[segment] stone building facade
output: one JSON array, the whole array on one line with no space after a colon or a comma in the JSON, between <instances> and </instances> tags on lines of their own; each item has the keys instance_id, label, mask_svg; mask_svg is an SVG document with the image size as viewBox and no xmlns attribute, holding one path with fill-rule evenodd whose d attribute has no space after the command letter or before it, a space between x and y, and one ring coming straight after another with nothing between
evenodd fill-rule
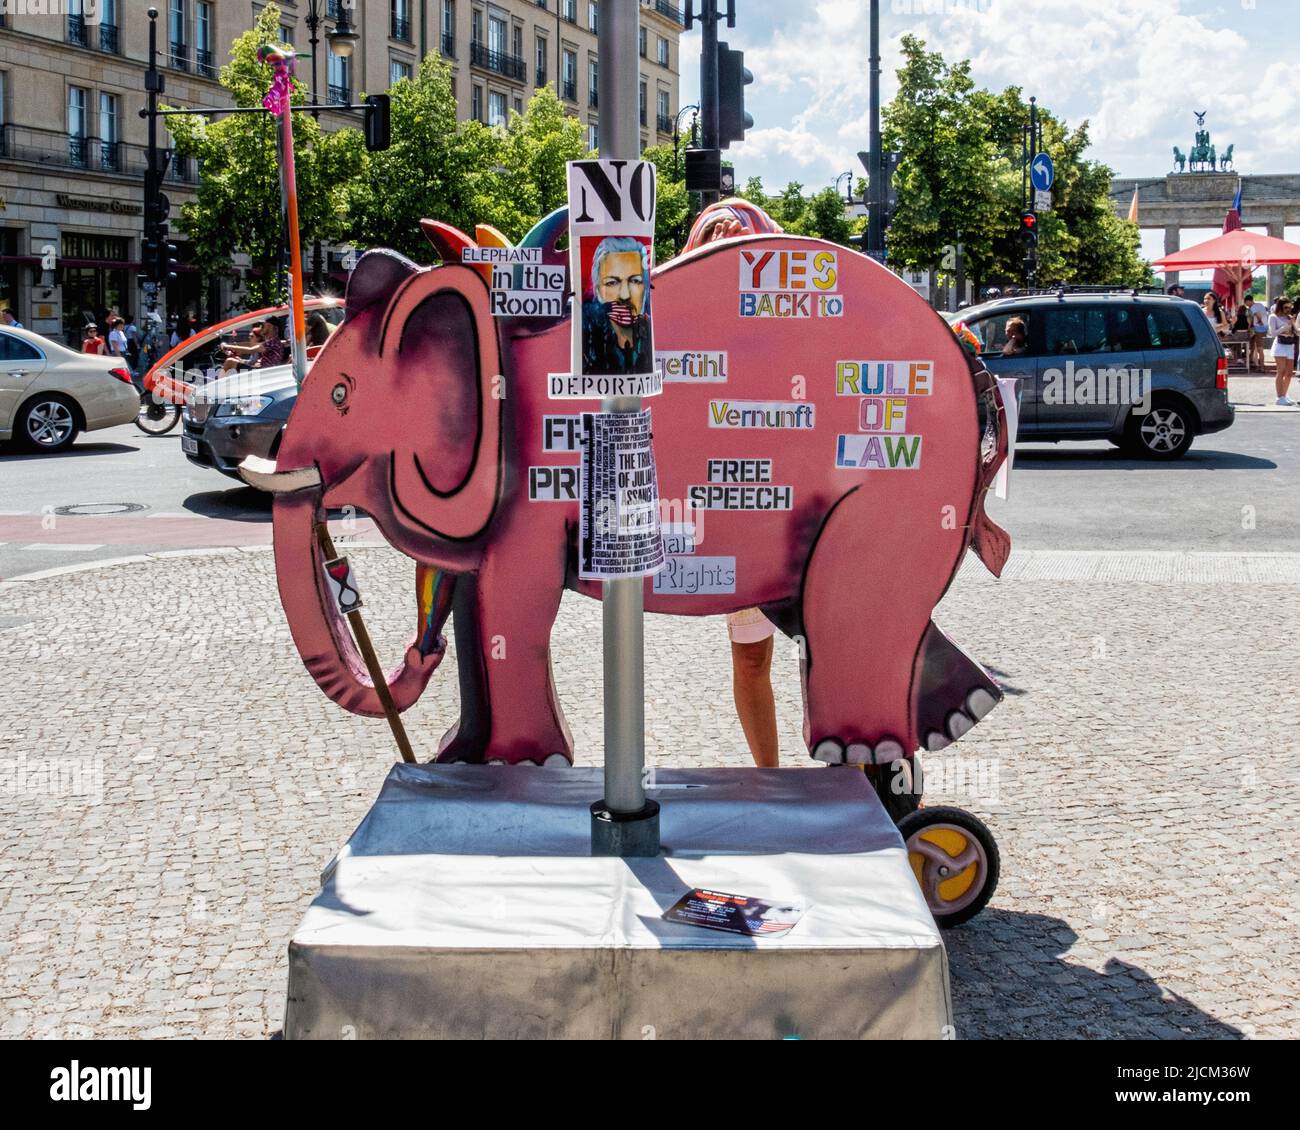
<instances>
[{"instance_id":1,"label":"stone building facade","mask_svg":"<svg viewBox=\"0 0 1300 1130\"><path fill-rule=\"evenodd\" d=\"M226 100L216 78L232 40L249 27L264 3L245 0L0 0L0 307L10 307L28 328L76 343L81 325L110 308L133 314L144 308L139 286L147 128L138 112L144 104L150 6L156 8L159 63L166 80L165 100L183 106L219 106ZM537 87L548 84L586 126L593 147L599 140L596 70L598 3L591 0L356 0L348 7L360 39L350 60L335 56L325 40L346 0L280 0L282 37L306 57L310 51L309 19L318 16L316 59L317 102L345 103L384 89L414 70L422 56L436 52L451 61L460 114L493 124L522 108ZM669 0L641 0L642 142L647 146L670 141L679 95L681 6ZM172 204L171 238L178 245L179 277L168 289L166 309L211 321L242 302L243 261L231 277L207 278L189 265L190 250L174 219L202 175L192 162L172 162L165 190ZM325 112L326 128L360 124L355 114ZM339 281L338 256L327 249L330 273ZM309 80L312 60L302 58L299 74Z\"/></svg>"}]
</instances>

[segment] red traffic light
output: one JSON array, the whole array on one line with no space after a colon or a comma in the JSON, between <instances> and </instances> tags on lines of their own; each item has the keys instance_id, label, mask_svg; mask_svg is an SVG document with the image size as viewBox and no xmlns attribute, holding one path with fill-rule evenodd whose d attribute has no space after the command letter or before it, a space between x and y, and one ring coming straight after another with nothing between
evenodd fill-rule
<instances>
[{"instance_id":1,"label":"red traffic light","mask_svg":"<svg viewBox=\"0 0 1300 1130\"><path fill-rule=\"evenodd\" d=\"M1021 220L1021 228L1025 231L1032 231L1036 230L1037 219L1035 214L1031 212L1022 213Z\"/></svg>"}]
</instances>

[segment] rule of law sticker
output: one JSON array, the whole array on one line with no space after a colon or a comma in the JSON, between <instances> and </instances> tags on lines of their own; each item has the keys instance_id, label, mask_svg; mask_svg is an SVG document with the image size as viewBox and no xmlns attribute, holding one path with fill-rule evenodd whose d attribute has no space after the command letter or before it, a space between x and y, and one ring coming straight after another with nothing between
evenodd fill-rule
<instances>
[{"instance_id":1,"label":"rule of law sticker","mask_svg":"<svg viewBox=\"0 0 1300 1130\"><path fill-rule=\"evenodd\" d=\"M339 612L345 615L361 608L363 604L349 560L345 556L323 563L327 583Z\"/></svg>"},{"instance_id":2,"label":"rule of law sticker","mask_svg":"<svg viewBox=\"0 0 1300 1130\"><path fill-rule=\"evenodd\" d=\"M787 933L799 922L806 910L805 904L797 901L779 902L697 888L685 895L661 916L667 921L750 936L779 937Z\"/></svg>"}]
</instances>

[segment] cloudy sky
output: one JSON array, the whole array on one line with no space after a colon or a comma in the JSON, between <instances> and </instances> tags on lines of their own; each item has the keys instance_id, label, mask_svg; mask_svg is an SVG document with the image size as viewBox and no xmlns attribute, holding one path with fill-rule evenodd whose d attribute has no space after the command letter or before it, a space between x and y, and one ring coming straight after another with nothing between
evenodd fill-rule
<instances>
[{"instance_id":1,"label":"cloudy sky","mask_svg":"<svg viewBox=\"0 0 1300 1130\"><path fill-rule=\"evenodd\" d=\"M1073 125L1090 120L1093 156L1109 164L1119 176L1159 176L1171 170L1174 144L1187 153L1196 128L1192 109L1208 111L1207 125L1220 152L1234 142L1236 168L1243 173L1300 172L1300 80L1297 69L1300 4L1295 0L881 0L883 100L894 97L901 35L916 34L950 61L970 57L976 84L996 90L1016 83ZM737 28L721 32L731 46L742 48L755 79L747 106L757 126L731 153L739 178L760 174L769 187L796 180L811 188L824 187L846 170L861 171L854 154L868 144L868 5L865 0L738 0ZM699 29L683 37L683 105L698 100ZM1143 238L1145 252L1160 255L1162 242L1154 233ZM1184 232L1184 247L1195 241L1195 233Z\"/></svg>"}]
</instances>

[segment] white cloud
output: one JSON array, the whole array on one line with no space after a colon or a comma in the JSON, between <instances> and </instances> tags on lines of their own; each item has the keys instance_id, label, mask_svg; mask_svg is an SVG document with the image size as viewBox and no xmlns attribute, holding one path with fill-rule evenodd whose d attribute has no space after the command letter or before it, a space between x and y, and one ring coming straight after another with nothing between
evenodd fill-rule
<instances>
[{"instance_id":1,"label":"white cloud","mask_svg":"<svg viewBox=\"0 0 1300 1130\"><path fill-rule=\"evenodd\" d=\"M915 34L951 62L970 57L975 83L995 90L1015 84L1073 125L1090 120L1093 156L1110 164L1120 175L1157 176L1172 168L1171 146L1189 149L1195 128L1191 110L1204 110L1218 150L1235 143L1235 167L1244 172L1286 172L1300 164L1300 86L1282 48L1294 25L1248 0L1223 4L1207 0L886 0L882 4L882 93L886 102L895 95L900 35ZM739 175L762 174L771 185L797 178L815 186L856 164L855 153L868 145L868 5L858 0L824 0L795 6L770 0L747 0L740 8L738 26L725 37L746 50L746 64L757 77L748 102L758 126L735 152Z\"/></svg>"}]
</instances>

